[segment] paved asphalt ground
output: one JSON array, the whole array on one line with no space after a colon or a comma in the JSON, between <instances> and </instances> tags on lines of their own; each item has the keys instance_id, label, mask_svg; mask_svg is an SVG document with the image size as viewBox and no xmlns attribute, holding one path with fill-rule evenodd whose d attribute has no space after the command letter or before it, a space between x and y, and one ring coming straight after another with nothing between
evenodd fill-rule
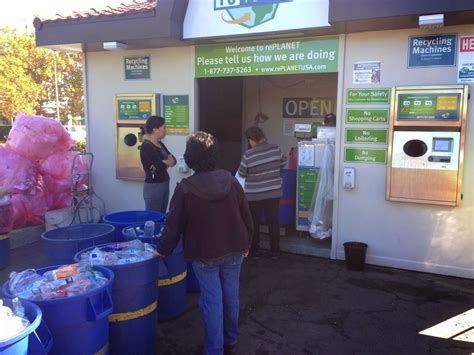
<instances>
[{"instance_id":1,"label":"paved asphalt ground","mask_svg":"<svg viewBox=\"0 0 474 355\"><path fill-rule=\"evenodd\" d=\"M474 280L448 277L367 265L364 271L347 271L344 262L318 258L284 254L278 261L265 257L258 260L249 259L244 261L241 277L241 300L240 337L237 354L247 355L286 354L415 354L441 354L450 355L474 353L474 343L470 342L420 335L419 332L474 308ZM200 354L202 350L203 327L198 308L198 294L188 294L187 311L179 318L159 324L159 354ZM11 270L20 270L30 267L42 267L47 265L39 242L12 250L12 264L10 268L0 271L0 279L3 283ZM460 327L458 332L469 331L466 327ZM474 328L474 318L470 326Z\"/></svg>"}]
</instances>

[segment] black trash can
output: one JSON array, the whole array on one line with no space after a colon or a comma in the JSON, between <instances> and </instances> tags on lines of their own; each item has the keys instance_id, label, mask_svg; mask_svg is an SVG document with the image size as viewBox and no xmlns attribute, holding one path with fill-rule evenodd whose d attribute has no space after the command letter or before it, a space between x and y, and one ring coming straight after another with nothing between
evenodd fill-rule
<instances>
[{"instance_id":1,"label":"black trash can","mask_svg":"<svg viewBox=\"0 0 474 355\"><path fill-rule=\"evenodd\" d=\"M365 265L365 261L366 253L368 245L366 243L358 242L345 242L344 245L345 254L346 266L348 270L355 270L360 271L364 269Z\"/></svg>"}]
</instances>

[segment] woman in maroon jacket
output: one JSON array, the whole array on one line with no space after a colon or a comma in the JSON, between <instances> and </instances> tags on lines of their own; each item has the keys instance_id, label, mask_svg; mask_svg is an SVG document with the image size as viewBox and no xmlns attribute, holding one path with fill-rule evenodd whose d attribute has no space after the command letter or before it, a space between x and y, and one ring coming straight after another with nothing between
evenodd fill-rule
<instances>
[{"instance_id":1,"label":"woman in maroon jacket","mask_svg":"<svg viewBox=\"0 0 474 355\"><path fill-rule=\"evenodd\" d=\"M238 336L239 299L239 279L242 260L248 255L250 240L253 233L253 223L247 200L240 184L229 172L215 168L218 157L218 148L216 139L210 134L205 132L197 132L188 137L184 158L189 167L195 171L194 175L181 181L176 188L170 204L170 209L163 233L157 244L157 252L164 257L170 255L183 234L185 258L191 262L201 288L200 307L205 326L205 336L204 353L209 354L222 354L225 348L227 353L236 347Z\"/></svg>"}]
</instances>

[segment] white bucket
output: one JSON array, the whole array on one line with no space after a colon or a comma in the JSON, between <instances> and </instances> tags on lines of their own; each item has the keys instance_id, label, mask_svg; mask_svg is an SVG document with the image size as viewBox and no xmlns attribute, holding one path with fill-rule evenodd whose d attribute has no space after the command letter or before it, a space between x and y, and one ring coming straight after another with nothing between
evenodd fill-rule
<instances>
[{"instance_id":1,"label":"white bucket","mask_svg":"<svg viewBox=\"0 0 474 355\"><path fill-rule=\"evenodd\" d=\"M100 218L99 212L95 209L88 208L88 206L79 209L75 219L74 216L74 209L71 207L61 209L53 210L46 212L45 217L45 230L49 231L56 228L65 227L72 225L84 223L97 223Z\"/></svg>"},{"instance_id":2,"label":"white bucket","mask_svg":"<svg viewBox=\"0 0 474 355\"><path fill-rule=\"evenodd\" d=\"M68 207L61 209L48 211L45 215L45 230L48 231L54 229L71 225L73 217L72 208Z\"/></svg>"}]
</instances>

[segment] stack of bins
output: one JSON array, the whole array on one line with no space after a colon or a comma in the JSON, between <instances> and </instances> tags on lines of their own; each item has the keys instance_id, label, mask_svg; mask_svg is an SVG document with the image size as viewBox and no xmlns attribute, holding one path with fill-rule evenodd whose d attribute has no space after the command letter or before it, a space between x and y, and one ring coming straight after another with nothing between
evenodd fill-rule
<instances>
[{"instance_id":1,"label":"stack of bins","mask_svg":"<svg viewBox=\"0 0 474 355\"><path fill-rule=\"evenodd\" d=\"M115 240L119 242L123 241L122 236L122 232L123 228L132 225L140 223L144 223L149 220L156 222L163 222L165 219L165 214L157 211L148 211L128 211L118 212L106 215L103 219L103 222L113 225L116 229L115 230Z\"/></svg>"},{"instance_id":2,"label":"stack of bins","mask_svg":"<svg viewBox=\"0 0 474 355\"><path fill-rule=\"evenodd\" d=\"M160 258L160 269L158 286L159 298L158 321L164 321L175 318L183 313L186 308L186 304L187 266L185 261L182 241L181 239L171 255L163 259ZM146 242L155 245L160 235L158 234L156 238L144 238L146 237L137 238L127 233L127 229L123 229L123 238L126 240L139 239L143 242ZM160 231L163 223L155 223L155 231ZM141 229L145 228L143 223L130 226L130 228L134 228L138 227Z\"/></svg>"},{"instance_id":3,"label":"stack of bins","mask_svg":"<svg viewBox=\"0 0 474 355\"><path fill-rule=\"evenodd\" d=\"M112 312L113 307L111 294L114 275L112 271L104 267L96 266L93 268L102 273L108 280L105 284L95 289L81 295L47 300L29 300L40 308L44 319L54 339L50 354L55 355L66 354L70 355L79 354L105 354L108 352L109 336L109 322L108 317ZM8 291L8 281L3 285L2 292L5 297L11 299L15 297ZM49 267L37 270L38 274L43 274L48 271L56 269L58 267Z\"/></svg>"},{"instance_id":4,"label":"stack of bins","mask_svg":"<svg viewBox=\"0 0 474 355\"><path fill-rule=\"evenodd\" d=\"M114 241L115 237L115 227L108 224L96 223L94 224L85 224L75 225L54 229L43 233L41 237L44 251L48 260L48 265L59 265L72 263L74 260L74 255L81 250L97 245Z\"/></svg>"},{"instance_id":5,"label":"stack of bins","mask_svg":"<svg viewBox=\"0 0 474 355\"><path fill-rule=\"evenodd\" d=\"M47 354L51 349L53 342L51 334L42 317L42 313L39 307L33 303L27 301L23 301L22 304L25 311L25 316L30 323L21 333L14 337L5 341L0 342L0 355L24 355L31 354L40 355ZM2 300L6 306L12 309L12 304L10 299Z\"/></svg>"},{"instance_id":6,"label":"stack of bins","mask_svg":"<svg viewBox=\"0 0 474 355\"><path fill-rule=\"evenodd\" d=\"M110 343L110 354L155 354L157 346L157 320L158 290L156 286L159 278L159 258L156 256L151 259L124 265L106 265L114 272L115 278L112 290L112 296L114 307L113 313L109 315ZM89 248L76 254L74 260L79 261L82 253L94 249ZM98 247L103 247L111 244L106 244Z\"/></svg>"}]
</instances>

